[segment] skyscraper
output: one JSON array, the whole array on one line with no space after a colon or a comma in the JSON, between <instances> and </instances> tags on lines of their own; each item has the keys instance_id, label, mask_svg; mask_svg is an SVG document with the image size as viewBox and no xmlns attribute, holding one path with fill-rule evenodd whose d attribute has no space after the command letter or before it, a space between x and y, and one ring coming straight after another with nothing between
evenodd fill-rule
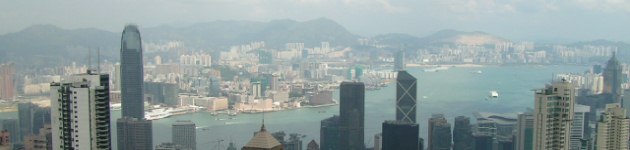
<instances>
[{"instance_id":1,"label":"skyscraper","mask_svg":"<svg viewBox=\"0 0 630 150\"><path fill-rule=\"evenodd\" d=\"M320 130L320 149L323 150L335 150L339 149L340 143L340 123L339 116L333 116L328 118L321 121Z\"/></svg>"},{"instance_id":2,"label":"skyscraper","mask_svg":"<svg viewBox=\"0 0 630 150\"><path fill-rule=\"evenodd\" d=\"M196 134L195 130L196 126L194 122L188 121L178 121L172 124L172 140L173 144L175 144L180 145L187 148L191 150L196 150L196 144L197 146L196 139Z\"/></svg>"},{"instance_id":3,"label":"skyscraper","mask_svg":"<svg viewBox=\"0 0 630 150\"><path fill-rule=\"evenodd\" d=\"M364 143L364 98L364 94L365 88L364 83L360 82L342 82L340 86L340 123L341 127L340 134L340 149L347 150L362 150L365 148Z\"/></svg>"},{"instance_id":4,"label":"skyscraper","mask_svg":"<svg viewBox=\"0 0 630 150\"><path fill-rule=\"evenodd\" d=\"M452 145L452 141L451 126L447 121L443 114L433 114L431 118L429 120L429 132L428 130L429 136L428 135L429 141L429 143L428 150L450 150Z\"/></svg>"},{"instance_id":5,"label":"skyscraper","mask_svg":"<svg viewBox=\"0 0 630 150\"><path fill-rule=\"evenodd\" d=\"M405 62L404 60L405 54L404 50L400 50L396 52L395 51L394 64L394 71L400 71L405 69Z\"/></svg>"},{"instance_id":6,"label":"skyscraper","mask_svg":"<svg viewBox=\"0 0 630 150\"><path fill-rule=\"evenodd\" d=\"M144 118L143 87L143 79L144 75L143 68L143 52L140 33L136 25L127 25L123 31L121 41L120 59L121 63L120 68L121 73L120 78L121 83L122 115L124 117L131 117L140 119Z\"/></svg>"},{"instance_id":7,"label":"skyscraper","mask_svg":"<svg viewBox=\"0 0 630 150\"><path fill-rule=\"evenodd\" d=\"M616 58L615 53L613 53L611 58L609 59L605 68L602 74L604 79L604 86L603 93L606 94L611 94L615 103L620 103L621 97L623 90L621 86L622 78L622 67Z\"/></svg>"},{"instance_id":8,"label":"skyscraper","mask_svg":"<svg viewBox=\"0 0 630 150\"><path fill-rule=\"evenodd\" d=\"M544 89L539 89L535 91L534 128L534 150L563 149L569 149L571 130L572 121L574 114L575 95L576 90L571 83L563 79L546 86Z\"/></svg>"},{"instance_id":9,"label":"skyscraper","mask_svg":"<svg viewBox=\"0 0 630 150\"><path fill-rule=\"evenodd\" d=\"M575 104L574 107L574 116L572 121L571 132L570 146L570 150L581 150L582 148L582 141L591 139L590 138L589 133L589 126L588 128L589 123L589 119L587 118L587 114L591 111L589 106L577 104Z\"/></svg>"},{"instance_id":10,"label":"skyscraper","mask_svg":"<svg viewBox=\"0 0 630 150\"><path fill-rule=\"evenodd\" d=\"M109 95L109 75L105 74L96 74L89 72L84 74L69 76L61 83L51 83L51 91L57 91L50 93L51 103L51 126L53 139L52 144L54 149L82 149L105 150L111 149L110 120Z\"/></svg>"},{"instance_id":11,"label":"skyscraper","mask_svg":"<svg viewBox=\"0 0 630 150\"><path fill-rule=\"evenodd\" d=\"M405 121L387 121L382 124L382 131L383 129L382 138L382 150L418 150L419 129L418 124Z\"/></svg>"},{"instance_id":12,"label":"skyscraper","mask_svg":"<svg viewBox=\"0 0 630 150\"><path fill-rule=\"evenodd\" d=\"M417 81L415 77L414 77L406 71L399 71L397 76L396 97L396 120L403 121L411 122L412 123L416 123L416 113L417 103L416 99L417 97L416 93Z\"/></svg>"},{"instance_id":13,"label":"skyscraper","mask_svg":"<svg viewBox=\"0 0 630 150\"><path fill-rule=\"evenodd\" d=\"M128 117L124 117L117 120L117 140L118 150L150 150L153 148L152 133L152 122L149 120L140 119Z\"/></svg>"},{"instance_id":14,"label":"skyscraper","mask_svg":"<svg viewBox=\"0 0 630 150\"><path fill-rule=\"evenodd\" d=\"M122 114L122 118L117 120L118 150L149 150L153 148L152 141L152 122L148 120L144 120L143 79L144 74L143 69L143 53L140 33L136 25L127 25L123 31L121 39L121 45L120 58L121 60L120 71Z\"/></svg>"},{"instance_id":15,"label":"skyscraper","mask_svg":"<svg viewBox=\"0 0 630 150\"><path fill-rule=\"evenodd\" d=\"M514 142L515 144L515 149L518 150L533 150L533 141L534 121L534 117L532 113L533 112L526 112L518 115L517 123L517 132L516 137Z\"/></svg>"},{"instance_id":16,"label":"skyscraper","mask_svg":"<svg viewBox=\"0 0 630 150\"><path fill-rule=\"evenodd\" d=\"M15 83L15 68L13 63L8 63L4 64L0 64L0 99L7 100L14 100L12 99L16 96Z\"/></svg>"},{"instance_id":17,"label":"skyscraper","mask_svg":"<svg viewBox=\"0 0 630 150\"><path fill-rule=\"evenodd\" d=\"M463 116L459 116L455 118L453 133L453 150L473 150L473 139L471 127L470 122L470 118Z\"/></svg>"},{"instance_id":18,"label":"skyscraper","mask_svg":"<svg viewBox=\"0 0 630 150\"><path fill-rule=\"evenodd\" d=\"M34 132L32 131L33 127L33 118L34 112L38 107L38 106L34 104L29 102L30 103L19 103L18 105L18 109L19 125L18 127L20 131L19 133L15 134L12 133L13 136L17 136L19 140L11 143L22 143L23 137L30 135Z\"/></svg>"},{"instance_id":19,"label":"skyscraper","mask_svg":"<svg viewBox=\"0 0 630 150\"><path fill-rule=\"evenodd\" d=\"M628 128L630 128L630 120L627 115L626 110L617 103L613 103L611 104L607 104L606 107L605 112L603 112L601 116L601 120L597 123L596 150L627 150L629 147L628 143L630 134Z\"/></svg>"}]
</instances>

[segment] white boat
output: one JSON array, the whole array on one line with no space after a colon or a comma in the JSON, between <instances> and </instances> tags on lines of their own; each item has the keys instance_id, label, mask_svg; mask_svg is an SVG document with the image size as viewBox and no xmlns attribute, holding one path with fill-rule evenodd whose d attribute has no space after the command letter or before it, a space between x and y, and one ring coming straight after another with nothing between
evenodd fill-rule
<instances>
[{"instance_id":1,"label":"white boat","mask_svg":"<svg viewBox=\"0 0 630 150\"><path fill-rule=\"evenodd\" d=\"M499 95L497 91L490 91L490 97L493 98L498 98Z\"/></svg>"},{"instance_id":2,"label":"white boat","mask_svg":"<svg viewBox=\"0 0 630 150\"><path fill-rule=\"evenodd\" d=\"M145 119L148 120L155 120L164 118L168 117L172 115L171 113L171 109L169 108L159 108L157 109L153 109L147 112L145 112Z\"/></svg>"},{"instance_id":3,"label":"white boat","mask_svg":"<svg viewBox=\"0 0 630 150\"><path fill-rule=\"evenodd\" d=\"M424 72L437 72L442 70L446 70L450 68L448 67L435 67L437 68L432 68L424 69Z\"/></svg>"},{"instance_id":4,"label":"white boat","mask_svg":"<svg viewBox=\"0 0 630 150\"><path fill-rule=\"evenodd\" d=\"M179 115L195 112L199 111L199 107L191 106L181 106L183 107L178 107L173 109L169 109L172 116L173 115Z\"/></svg>"},{"instance_id":5,"label":"white boat","mask_svg":"<svg viewBox=\"0 0 630 150\"><path fill-rule=\"evenodd\" d=\"M483 72L480 70L478 70L472 73L478 74L482 74Z\"/></svg>"}]
</instances>

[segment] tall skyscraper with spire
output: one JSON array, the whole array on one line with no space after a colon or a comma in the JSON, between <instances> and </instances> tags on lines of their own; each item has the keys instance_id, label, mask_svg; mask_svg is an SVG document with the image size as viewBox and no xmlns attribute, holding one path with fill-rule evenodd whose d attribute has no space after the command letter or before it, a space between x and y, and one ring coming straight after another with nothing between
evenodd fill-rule
<instances>
[{"instance_id":1,"label":"tall skyscraper with spire","mask_svg":"<svg viewBox=\"0 0 630 150\"><path fill-rule=\"evenodd\" d=\"M144 75L143 68L143 52L140 33L136 25L127 25L124 29L122 34L120 56L121 66L121 90L122 112L122 117L131 117L140 119L144 117L143 85L143 79Z\"/></svg>"},{"instance_id":2,"label":"tall skyscraper with spire","mask_svg":"<svg viewBox=\"0 0 630 150\"><path fill-rule=\"evenodd\" d=\"M117 120L118 146L118 150L148 150L153 149L152 140L152 121L144 119L143 82L143 75L144 77L143 67L142 46L140 33L136 25L126 25L122 34L120 56L121 61L120 70L122 113L122 118Z\"/></svg>"},{"instance_id":3,"label":"tall skyscraper with spire","mask_svg":"<svg viewBox=\"0 0 630 150\"><path fill-rule=\"evenodd\" d=\"M571 83L563 79L546 86L547 87L535 91L534 127L534 133L533 131L534 141L533 140L534 150L543 150L556 149L565 150L570 148L570 142L572 122L574 115L575 95L576 90Z\"/></svg>"},{"instance_id":4,"label":"tall skyscraper with spire","mask_svg":"<svg viewBox=\"0 0 630 150\"><path fill-rule=\"evenodd\" d=\"M613 52L612 56L608 61L606 66L603 72L604 83L603 93L606 94L610 94L616 103L620 103L621 97L623 90L621 87L622 77L622 68L619 62L616 57L616 54Z\"/></svg>"}]
</instances>

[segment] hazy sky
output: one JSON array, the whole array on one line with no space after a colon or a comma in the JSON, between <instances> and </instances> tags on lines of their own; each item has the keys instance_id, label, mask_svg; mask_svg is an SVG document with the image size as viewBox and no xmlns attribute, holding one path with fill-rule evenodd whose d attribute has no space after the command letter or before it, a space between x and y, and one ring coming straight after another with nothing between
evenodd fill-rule
<instances>
[{"instance_id":1,"label":"hazy sky","mask_svg":"<svg viewBox=\"0 0 630 150\"><path fill-rule=\"evenodd\" d=\"M130 22L138 24L142 27L151 27L165 24L172 25L188 25L194 23L218 20L242 20L265 21L277 19L292 19L301 21L325 17L337 21L352 32L366 36L384 33L406 33L419 36L424 36L443 29L452 29L468 31L482 31L517 40L558 40L563 41L604 39L630 41L630 0L176 0L109 0L105 1L89 0L67 0L61 1L39 0L0 0L0 34L15 32L34 24L50 24L69 29L90 27L120 32L125 24Z\"/></svg>"}]
</instances>

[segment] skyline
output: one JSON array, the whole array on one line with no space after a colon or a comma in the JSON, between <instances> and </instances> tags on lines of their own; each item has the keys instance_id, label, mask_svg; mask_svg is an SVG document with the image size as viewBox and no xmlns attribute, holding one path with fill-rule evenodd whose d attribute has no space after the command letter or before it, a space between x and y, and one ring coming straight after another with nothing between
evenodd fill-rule
<instances>
[{"instance_id":1,"label":"skyline","mask_svg":"<svg viewBox=\"0 0 630 150\"><path fill-rule=\"evenodd\" d=\"M36 24L52 24L65 29L94 28L117 32L122 25L132 23L145 27L153 27L166 25L177 27L189 26L197 23L227 20L268 21L286 19L305 21L320 18L328 18L336 21L353 33L363 36L370 36L389 33L405 33L416 36L425 36L441 30L448 29L467 31L481 31L515 40L553 41L560 42L606 39L629 42L630 40L626 35L630 34L630 30L622 30L630 24L630 20L622 19L630 14L630 2L610 0L602 1L585 0L571 1L541 1L501 0L461 1L457 0L439 1L400 1L378 0L361 1L353 0L336 1L326 0L301 0L297 1L277 0L272 3L261 1L227 1L223 0L174 2L170 1L153 1L139 0L131 2L116 1L112 2L77 2L69 1L57 2L47 5L45 1L31 2L10 2L0 7L4 11L0 16L0 20L12 20L0 23L4 28L0 30L0 34L13 33ZM67 10L87 13L76 14ZM359 14L370 17L354 17Z\"/></svg>"}]
</instances>

